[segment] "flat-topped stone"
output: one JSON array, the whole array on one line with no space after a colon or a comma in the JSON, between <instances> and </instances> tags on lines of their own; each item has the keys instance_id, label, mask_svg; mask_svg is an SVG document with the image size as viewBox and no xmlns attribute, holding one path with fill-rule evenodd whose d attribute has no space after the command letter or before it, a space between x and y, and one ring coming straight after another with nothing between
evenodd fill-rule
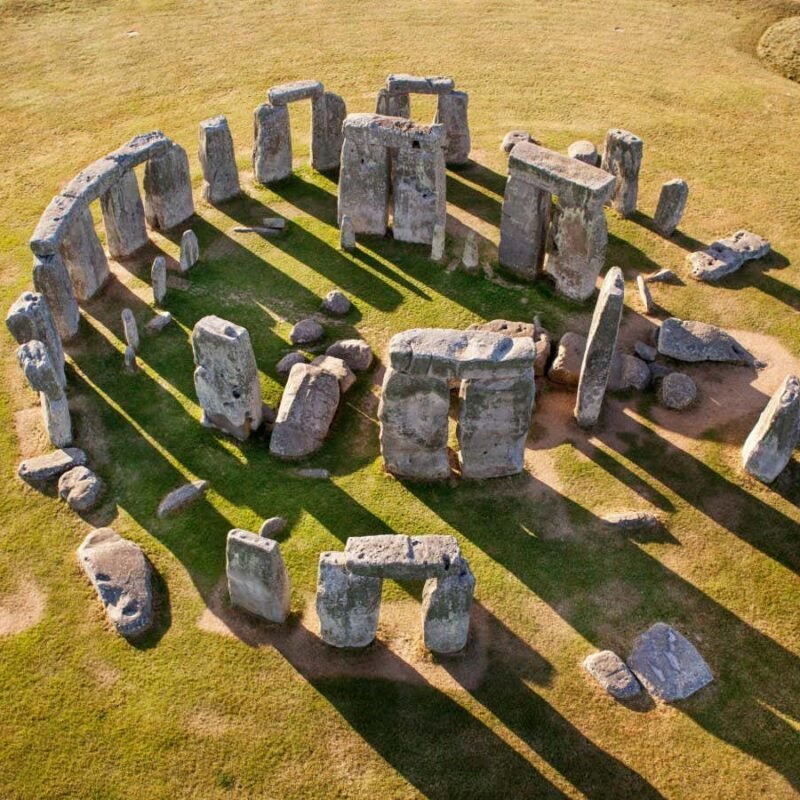
<instances>
[{"instance_id":1,"label":"flat-topped stone","mask_svg":"<svg viewBox=\"0 0 800 800\"><path fill-rule=\"evenodd\" d=\"M399 73L389 75L386 80L386 87L390 94L406 93L425 94L444 94L453 91L455 83L452 78L441 76L419 76Z\"/></svg>"},{"instance_id":2,"label":"flat-topped stone","mask_svg":"<svg viewBox=\"0 0 800 800\"><path fill-rule=\"evenodd\" d=\"M107 157L113 159L125 170L135 167L152 157L163 154L171 144L171 140L160 131L157 130L140 134L135 136L119 148L109 153Z\"/></svg>"},{"instance_id":3,"label":"flat-topped stone","mask_svg":"<svg viewBox=\"0 0 800 800\"><path fill-rule=\"evenodd\" d=\"M81 197L88 203L97 199L107 191L120 178L124 171L119 162L109 156L104 156L86 167L70 180L62 189L60 194L64 196Z\"/></svg>"},{"instance_id":4,"label":"flat-topped stone","mask_svg":"<svg viewBox=\"0 0 800 800\"><path fill-rule=\"evenodd\" d=\"M50 202L41 216L35 228L29 243L32 251L37 255L43 256L57 253L60 246L73 224L86 209L86 201L80 197L57 195Z\"/></svg>"},{"instance_id":5,"label":"flat-topped stone","mask_svg":"<svg viewBox=\"0 0 800 800\"><path fill-rule=\"evenodd\" d=\"M455 537L448 535L426 535L413 537L401 535L379 535L348 538L344 551L347 569L355 575L386 578L397 580L422 580L445 576L457 568L460 561L460 548Z\"/></svg>"},{"instance_id":6,"label":"flat-topped stone","mask_svg":"<svg viewBox=\"0 0 800 800\"><path fill-rule=\"evenodd\" d=\"M662 323L659 333L657 346L658 352L662 355L686 362L714 361L749 365L753 363L753 357L735 338L717 326L696 321L670 318Z\"/></svg>"},{"instance_id":7,"label":"flat-topped stone","mask_svg":"<svg viewBox=\"0 0 800 800\"><path fill-rule=\"evenodd\" d=\"M69 448L57 449L49 453L27 459L20 463L17 472L18 476L29 483L42 483L52 480L75 467L82 466L87 463L87 457L84 451L78 448L67 447Z\"/></svg>"},{"instance_id":8,"label":"flat-topped stone","mask_svg":"<svg viewBox=\"0 0 800 800\"><path fill-rule=\"evenodd\" d=\"M697 280L709 282L716 281L738 270L746 261L761 258L768 254L771 248L770 242L763 237L745 230L739 230L730 236L714 242L702 251L698 251L687 256L687 260L691 268L690 276Z\"/></svg>"},{"instance_id":9,"label":"flat-topped stone","mask_svg":"<svg viewBox=\"0 0 800 800\"><path fill-rule=\"evenodd\" d=\"M413 146L414 141L420 146L430 149L445 146L445 125L437 124L426 125L416 123L406 118L388 116L371 113L348 114L344 122L345 136L355 141L371 142L387 147Z\"/></svg>"},{"instance_id":10,"label":"flat-topped stone","mask_svg":"<svg viewBox=\"0 0 800 800\"><path fill-rule=\"evenodd\" d=\"M450 329L412 329L393 336L389 348L391 366L397 371L415 375L427 375L444 378L460 378L513 377L523 370L532 369L536 354L536 349L533 340L525 337L514 338L500 334L480 331L461 331Z\"/></svg>"},{"instance_id":11,"label":"flat-topped stone","mask_svg":"<svg viewBox=\"0 0 800 800\"><path fill-rule=\"evenodd\" d=\"M530 176L540 188L558 196L563 202L582 205L588 203L602 204L612 197L616 180L614 176L596 167L579 160L532 143L522 142L514 146L509 157L509 168Z\"/></svg>"},{"instance_id":12,"label":"flat-topped stone","mask_svg":"<svg viewBox=\"0 0 800 800\"><path fill-rule=\"evenodd\" d=\"M301 80L278 85L270 88L267 93L269 102L274 106L278 106L285 105L289 103L306 99L311 99L322 95L324 91L324 87L321 82L314 80Z\"/></svg>"}]
</instances>

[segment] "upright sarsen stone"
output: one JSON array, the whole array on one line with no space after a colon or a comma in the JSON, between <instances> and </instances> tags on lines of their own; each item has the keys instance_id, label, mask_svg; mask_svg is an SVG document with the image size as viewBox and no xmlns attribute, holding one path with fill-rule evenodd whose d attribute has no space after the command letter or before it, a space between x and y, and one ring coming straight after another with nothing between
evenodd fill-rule
<instances>
[{"instance_id":1,"label":"upright sarsen stone","mask_svg":"<svg viewBox=\"0 0 800 800\"><path fill-rule=\"evenodd\" d=\"M39 393L45 428L52 444L59 448L66 447L72 443L72 430L68 401L58 374L42 341L32 340L20 346L17 351L18 362L32 389Z\"/></svg>"},{"instance_id":2,"label":"upright sarsen stone","mask_svg":"<svg viewBox=\"0 0 800 800\"><path fill-rule=\"evenodd\" d=\"M410 96L408 92L398 92L390 93L388 89L384 87L379 90L376 103L376 113L380 115L399 117L410 119Z\"/></svg>"},{"instance_id":3,"label":"upright sarsen stone","mask_svg":"<svg viewBox=\"0 0 800 800\"><path fill-rule=\"evenodd\" d=\"M167 272L166 261L163 256L157 256L154 260L151 269L151 284L153 295L153 301L156 306L162 306L167 293Z\"/></svg>"},{"instance_id":4,"label":"upright sarsen stone","mask_svg":"<svg viewBox=\"0 0 800 800\"><path fill-rule=\"evenodd\" d=\"M678 226L682 218L688 198L689 187L685 180L676 179L663 184L658 203L653 219L653 227L664 236L670 236Z\"/></svg>"},{"instance_id":5,"label":"upright sarsen stone","mask_svg":"<svg viewBox=\"0 0 800 800\"><path fill-rule=\"evenodd\" d=\"M552 199L550 193L539 188L519 171L511 171L507 180L502 207L498 258L501 265L522 279L533 280L541 275L543 266Z\"/></svg>"},{"instance_id":6,"label":"upright sarsen stone","mask_svg":"<svg viewBox=\"0 0 800 800\"><path fill-rule=\"evenodd\" d=\"M446 165L463 165L468 161L471 148L471 139L468 118L468 95L465 91L453 91L438 95L436 122L444 125L447 143L445 153Z\"/></svg>"},{"instance_id":7,"label":"upright sarsen stone","mask_svg":"<svg viewBox=\"0 0 800 800\"><path fill-rule=\"evenodd\" d=\"M113 258L121 258L129 256L147 244L149 240L146 225L144 209L135 172L127 169L100 199L108 248Z\"/></svg>"},{"instance_id":8,"label":"upright sarsen stone","mask_svg":"<svg viewBox=\"0 0 800 800\"><path fill-rule=\"evenodd\" d=\"M62 340L68 341L77 333L80 320L80 311L68 271L59 252L49 255L38 255L34 257L33 274L33 281L35 289L44 296Z\"/></svg>"},{"instance_id":9,"label":"upright sarsen stone","mask_svg":"<svg viewBox=\"0 0 800 800\"><path fill-rule=\"evenodd\" d=\"M62 343L54 320L43 295L36 292L24 292L10 308L6 318L6 325L18 344L24 344L33 340L41 341L46 349L62 387L66 386L65 361Z\"/></svg>"},{"instance_id":10,"label":"upright sarsen stone","mask_svg":"<svg viewBox=\"0 0 800 800\"><path fill-rule=\"evenodd\" d=\"M87 301L96 295L110 275L108 260L95 230L91 213L86 206L71 224L61 244L61 253L70 276L77 300Z\"/></svg>"},{"instance_id":11,"label":"upright sarsen stone","mask_svg":"<svg viewBox=\"0 0 800 800\"><path fill-rule=\"evenodd\" d=\"M624 297L624 279L620 267L612 267L608 272L603 282L594 312L583 358L574 413L575 419L581 427L587 428L595 424L599 416L609 377L622 313Z\"/></svg>"},{"instance_id":12,"label":"upright sarsen stone","mask_svg":"<svg viewBox=\"0 0 800 800\"><path fill-rule=\"evenodd\" d=\"M232 138L226 117L221 115L216 117L202 121L199 130L199 146L198 155L203 174L202 197L211 204L221 203L238 195L241 191Z\"/></svg>"},{"instance_id":13,"label":"upright sarsen stone","mask_svg":"<svg viewBox=\"0 0 800 800\"><path fill-rule=\"evenodd\" d=\"M631 216L636 210L638 194L638 180L643 152L643 141L633 133L620 129L612 129L607 132L602 160L603 169L615 176L617 180L611 204L623 217Z\"/></svg>"},{"instance_id":14,"label":"upright sarsen stone","mask_svg":"<svg viewBox=\"0 0 800 800\"><path fill-rule=\"evenodd\" d=\"M171 141L166 150L161 154L150 158L146 163L143 182L145 193L144 205L147 222L152 228L160 230L169 230L184 222L194 214L191 178L188 157L185 149Z\"/></svg>"},{"instance_id":15,"label":"upright sarsen stone","mask_svg":"<svg viewBox=\"0 0 800 800\"><path fill-rule=\"evenodd\" d=\"M466 646L469 632L470 614L475 584L475 578L466 560L460 557L447 575L428 579L424 585L422 599L422 623L424 644L431 652L443 654L457 653Z\"/></svg>"},{"instance_id":16,"label":"upright sarsen stone","mask_svg":"<svg viewBox=\"0 0 800 800\"><path fill-rule=\"evenodd\" d=\"M253 166L256 180L263 184L269 184L290 177L292 170L292 155L290 122L288 108L284 105L276 106L266 103L257 107L254 113L254 137Z\"/></svg>"},{"instance_id":17,"label":"upright sarsen stone","mask_svg":"<svg viewBox=\"0 0 800 800\"><path fill-rule=\"evenodd\" d=\"M342 128L344 120L347 115L345 100L340 96L332 92L325 92L312 100L312 125L311 148L311 162L314 169L323 172L333 170L339 167L341 155L343 136Z\"/></svg>"}]
</instances>

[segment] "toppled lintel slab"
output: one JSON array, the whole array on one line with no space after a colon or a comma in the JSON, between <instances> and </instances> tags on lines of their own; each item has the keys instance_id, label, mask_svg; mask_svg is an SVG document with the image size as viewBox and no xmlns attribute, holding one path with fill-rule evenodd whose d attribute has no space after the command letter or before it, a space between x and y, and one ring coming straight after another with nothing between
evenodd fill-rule
<instances>
[{"instance_id":1,"label":"toppled lintel slab","mask_svg":"<svg viewBox=\"0 0 800 800\"><path fill-rule=\"evenodd\" d=\"M559 197L563 202L582 205L590 203L602 204L609 200L613 194L616 178L606 171L570 157L529 142L521 142L512 148L509 159L509 170L515 170L521 177L528 176L541 189Z\"/></svg>"},{"instance_id":2,"label":"toppled lintel slab","mask_svg":"<svg viewBox=\"0 0 800 800\"><path fill-rule=\"evenodd\" d=\"M278 85L270 88L267 93L269 102L274 106L281 106L289 103L306 99L312 99L321 96L324 91L324 87L321 82L314 80L302 80Z\"/></svg>"},{"instance_id":3,"label":"toppled lintel slab","mask_svg":"<svg viewBox=\"0 0 800 800\"><path fill-rule=\"evenodd\" d=\"M163 154L169 147L171 140L160 131L156 130L135 136L119 148L109 153L107 157L117 162L124 171L143 163L152 157Z\"/></svg>"},{"instance_id":4,"label":"toppled lintel slab","mask_svg":"<svg viewBox=\"0 0 800 800\"><path fill-rule=\"evenodd\" d=\"M442 124L422 125L402 117L394 117L370 113L349 114L344 121L345 136L350 140L382 145L386 147L412 146L414 141L427 148L441 147L445 146L445 130Z\"/></svg>"},{"instance_id":5,"label":"toppled lintel slab","mask_svg":"<svg viewBox=\"0 0 800 800\"><path fill-rule=\"evenodd\" d=\"M82 197L87 204L97 199L108 191L120 178L124 170L117 161L109 156L104 156L82 170L65 185L61 191L62 196Z\"/></svg>"},{"instance_id":6,"label":"toppled lintel slab","mask_svg":"<svg viewBox=\"0 0 800 800\"><path fill-rule=\"evenodd\" d=\"M452 569L457 569L460 563L460 549L454 536L446 535L427 535L412 537L401 535L378 535L348 538L344 552L348 571L355 575L402 580L424 580L448 575Z\"/></svg>"},{"instance_id":7,"label":"toppled lintel slab","mask_svg":"<svg viewBox=\"0 0 800 800\"><path fill-rule=\"evenodd\" d=\"M446 94L452 92L455 86L454 79L442 76L415 76L407 74L391 74L387 77L386 84L387 90L392 94L405 94L409 93L424 94Z\"/></svg>"},{"instance_id":8,"label":"toppled lintel slab","mask_svg":"<svg viewBox=\"0 0 800 800\"><path fill-rule=\"evenodd\" d=\"M753 365L755 359L734 337L717 326L697 321L669 318L663 322L659 331L657 349L660 354L678 360L692 363L706 361L723 362L748 365Z\"/></svg>"},{"instance_id":9,"label":"toppled lintel slab","mask_svg":"<svg viewBox=\"0 0 800 800\"><path fill-rule=\"evenodd\" d=\"M32 251L39 256L55 255L72 224L86 208L87 202L81 197L58 195L53 197L40 218L29 242Z\"/></svg>"},{"instance_id":10,"label":"toppled lintel slab","mask_svg":"<svg viewBox=\"0 0 800 800\"><path fill-rule=\"evenodd\" d=\"M390 361L393 369L410 375L427 375L432 377L470 379L514 377L522 371L533 369L536 353L536 346L532 339L525 337L514 338L500 334L481 331L461 331L449 329L412 329L393 336L389 346Z\"/></svg>"},{"instance_id":11,"label":"toppled lintel slab","mask_svg":"<svg viewBox=\"0 0 800 800\"><path fill-rule=\"evenodd\" d=\"M702 281L716 281L737 270L747 261L764 257L769 253L771 246L769 241L758 235L745 230L739 230L729 237L713 242L704 250L695 252L687 256L687 260L692 269L690 273L692 278Z\"/></svg>"}]
</instances>

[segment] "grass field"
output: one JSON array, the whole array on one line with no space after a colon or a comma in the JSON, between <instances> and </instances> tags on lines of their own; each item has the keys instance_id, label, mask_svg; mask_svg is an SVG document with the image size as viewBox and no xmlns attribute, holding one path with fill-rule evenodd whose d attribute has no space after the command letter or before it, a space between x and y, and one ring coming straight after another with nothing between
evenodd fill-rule
<instances>
[{"instance_id":1,"label":"grass field","mask_svg":"<svg viewBox=\"0 0 800 800\"><path fill-rule=\"evenodd\" d=\"M748 479L738 468L739 447L769 396L789 370L800 371L800 158L800 86L762 67L753 52L762 30L779 17L800 12L798 3L625 0L618 2L285 2L0 2L0 304L5 308L31 283L28 238L49 198L82 167L142 131L159 128L190 151L202 260L166 301L176 323L158 337L143 337L138 375L123 372L121 308L132 307L141 327L149 317L149 266L158 251L175 259L181 230L152 238L152 247L114 268L114 280L85 308L80 337L69 347L68 379L77 441L110 488L102 504L86 520L21 483L14 474L19 458L47 450L33 394L23 384L10 335L0 335L0 453L0 798L435 798L790 798L800 790L800 463L795 459L772 488ZM625 221L609 210L609 264L620 264L628 278L664 266L686 276L685 253L744 226L771 239L774 253L716 285L657 286L658 315L699 319L735 329L769 367L758 373L743 367L694 368L701 404L683 415L663 411L648 394L611 399L591 436L570 423L572 395L544 386L537 401L524 475L480 484L406 485L384 474L378 450L376 412L382 364L352 388L325 447L304 465L329 468L331 481L308 481L269 456L263 438L242 445L199 426L189 334L198 318L212 312L249 328L267 402L276 407L282 390L273 366L289 349L288 330L337 285L355 301L343 321L326 321L327 340L360 335L381 355L391 334L415 326L461 327L487 318L530 319L537 311L554 334L587 329L591 310L559 300L545 285L521 286L432 265L424 248L371 239L352 255L337 250L336 181L307 167L309 110L292 108L297 174L272 190L252 183L252 112L272 83L314 77L345 97L349 111L373 111L375 93L391 71L452 75L469 94L474 163L448 176L450 252L455 257L465 225L479 229L486 263L494 258L505 173L499 142L506 131L520 126L557 151L582 137L600 144L608 127L628 127L646 142L638 215ZM418 630L419 586L387 584L378 642L363 653L331 653L315 636L312 614L318 552L341 547L348 536L383 532L456 534L477 578L472 637L464 656L436 661L422 650ZM711 666L716 682L678 706L616 704L586 677L580 661L597 648L627 653L636 635L660 619L690 636ZM158 573L159 626L135 646L112 633L74 554L92 525L108 524L143 546ZM292 618L283 628L260 626L230 612L222 587L225 533L233 526L252 530L276 513L291 520L280 542L292 579ZM199 201L198 122L221 112L230 119L245 196L216 210ZM689 181L691 199L679 233L665 241L648 226L662 182L678 176ZM660 511L667 524L655 537L608 532L598 516L628 507ZM195 476L212 481L207 500L166 521L154 511L165 492ZM292 223L285 239L267 240L231 231L274 212ZM650 328L629 288L622 336L627 346ZM432 103L414 97L411 114L426 121Z\"/></svg>"}]
</instances>

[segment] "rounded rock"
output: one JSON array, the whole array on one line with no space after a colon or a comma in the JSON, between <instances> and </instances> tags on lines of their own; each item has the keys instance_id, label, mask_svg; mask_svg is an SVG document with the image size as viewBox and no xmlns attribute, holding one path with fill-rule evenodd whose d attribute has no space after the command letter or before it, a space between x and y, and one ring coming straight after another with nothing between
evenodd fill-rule
<instances>
[{"instance_id":1,"label":"rounded rock","mask_svg":"<svg viewBox=\"0 0 800 800\"><path fill-rule=\"evenodd\" d=\"M600 158L597 149L591 141L585 140L580 140L571 144L568 149L568 153L569 157L573 158L595 167L599 166Z\"/></svg>"},{"instance_id":2,"label":"rounded rock","mask_svg":"<svg viewBox=\"0 0 800 800\"><path fill-rule=\"evenodd\" d=\"M103 491L104 485L101 479L91 470L84 466L77 466L62 474L58 483L59 496L74 510L80 512L88 511L94 507Z\"/></svg>"},{"instance_id":3,"label":"rounded rock","mask_svg":"<svg viewBox=\"0 0 800 800\"><path fill-rule=\"evenodd\" d=\"M373 359L373 354L372 350L368 344L362 340L354 339L337 341L327 348L326 355L342 359L353 372L363 371L369 368Z\"/></svg>"},{"instance_id":4,"label":"rounded rock","mask_svg":"<svg viewBox=\"0 0 800 800\"><path fill-rule=\"evenodd\" d=\"M298 363L307 363L308 361L307 357L302 353L298 351L293 351L281 358L277 363L275 369L279 376L283 378L287 377L293 366Z\"/></svg>"},{"instance_id":5,"label":"rounded rock","mask_svg":"<svg viewBox=\"0 0 800 800\"><path fill-rule=\"evenodd\" d=\"M514 130L508 132L503 138L501 146L501 150L506 153L510 153L515 145L521 142L532 143L536 143L528 131Z\"/></svg>"},{"instance_id":6,"label":"rounded rock","mask_svg":"<svg viewBox=\"0 0 800 800\"><path fill-rule=\"evenodd\" d=\"M352 306L351 302L342 291L335 289L327 293L322 303L322 309L327 313L337 316L344 316L349 312Z\"/></svg>"},{"instance_id":7,"label":"rounded rock","mask_svg":"<svg viewBox=\"0 0 800 800\"><path fill-rule=\"evenodd\" d=\"M293 344L307 344L315 342L321 339L324 335L324 330L321 324L314 319L308 318L296 323L292 329L289 336L290 340Z\"/></svg>"},{"instance_id":8,"label":"rounded rock","mask_svg":"<svg viewBox=\"0 0 800 800\"><path fill-rule=\"evenodd\" d=\"M266 538L272 538L283 531L288 526L288 520L280 515L266 519L259 529L259 535Z\"/></svg>"},{"instance_id":9,"label":"rounded rock","mask_svg":"<svg viewBox=\"0 0 800 800\"><path fill-rule=\"evenodd\" d=\"M695 400L697 396L697 388L693 379L684 373L672 372L661 380L658 392L659 402L668 409L681 410L688 408Z\"/></svg>"}]
</instances>

